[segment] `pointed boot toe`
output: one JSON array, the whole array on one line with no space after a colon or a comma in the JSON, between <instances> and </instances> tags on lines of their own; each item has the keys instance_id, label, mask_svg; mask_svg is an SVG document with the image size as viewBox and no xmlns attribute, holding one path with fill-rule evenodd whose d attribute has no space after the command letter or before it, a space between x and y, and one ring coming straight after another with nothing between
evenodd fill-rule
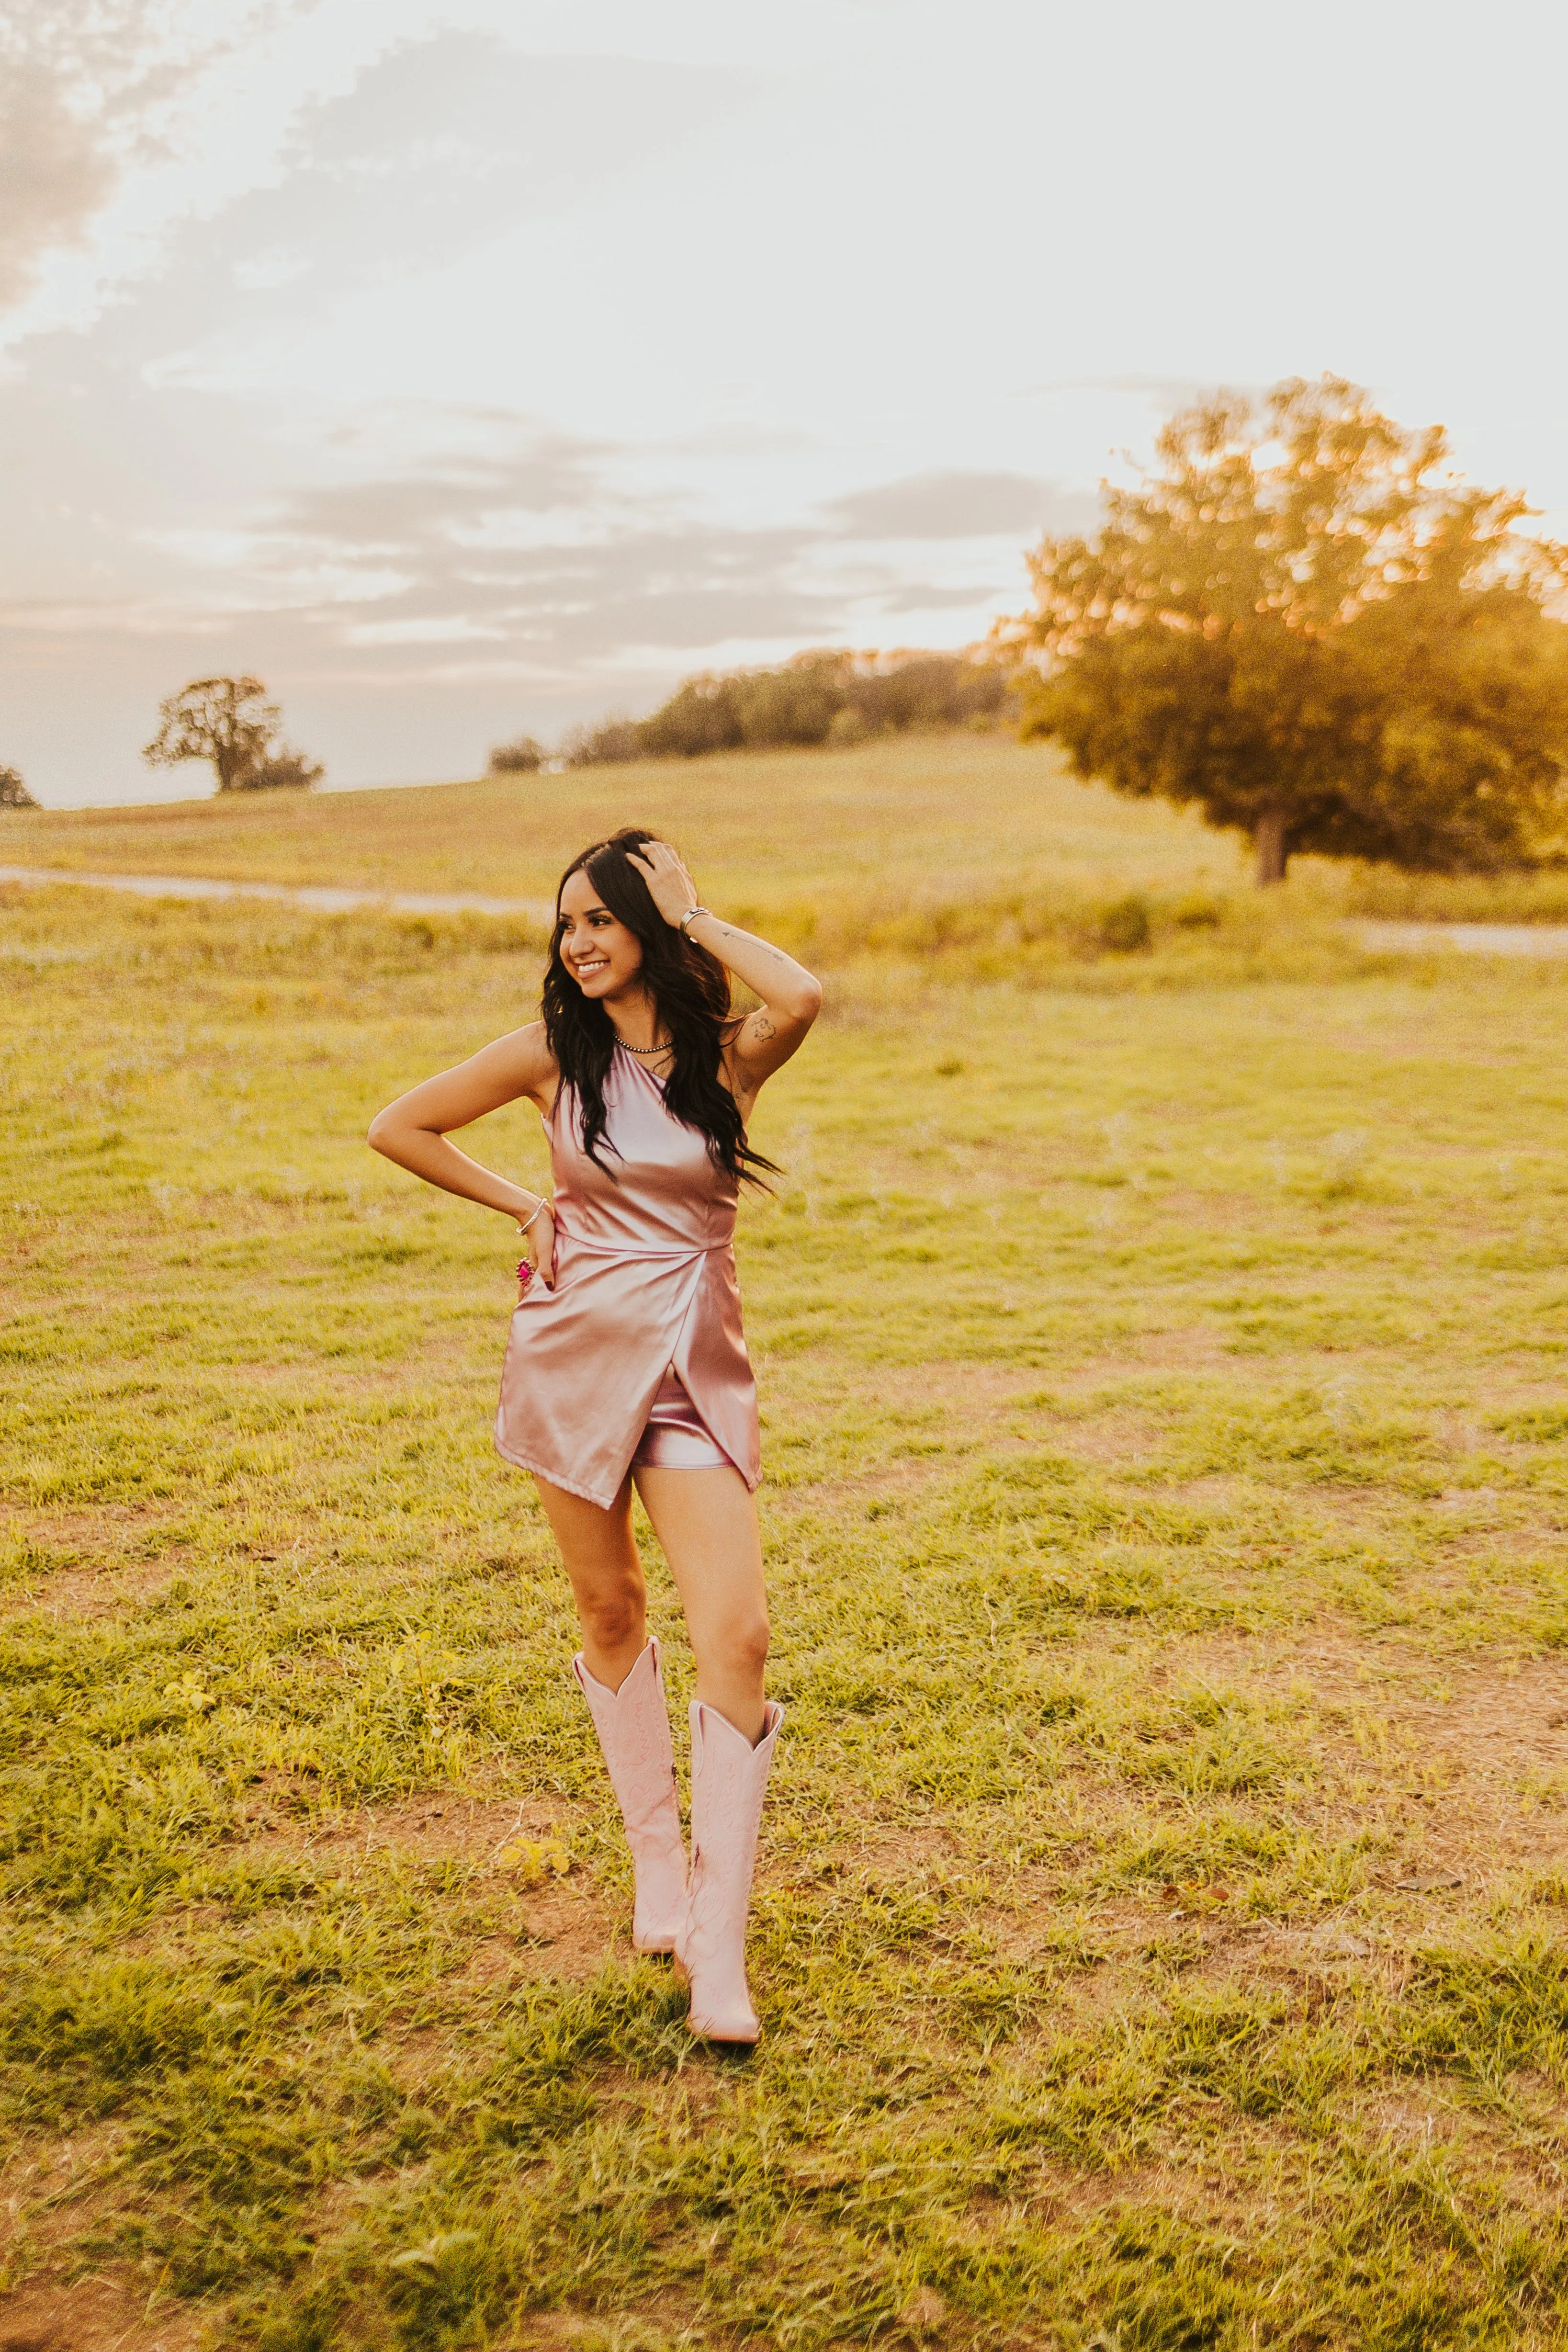
<instances>
[{"instance_id":1,"label":"pointed boot toe","mask_svg":"<svg viewBox=\"0 0 1568 2352\"><path fill-rule=\"evenodd\" d=\"M695 2000L688 2015L688 2029L695 2038L719 2042L752 2046L759 2039L760 2024L747 1992L734 2000L727 2011L710 2007L699 2012Z\"/></svg>"}]
</instances>

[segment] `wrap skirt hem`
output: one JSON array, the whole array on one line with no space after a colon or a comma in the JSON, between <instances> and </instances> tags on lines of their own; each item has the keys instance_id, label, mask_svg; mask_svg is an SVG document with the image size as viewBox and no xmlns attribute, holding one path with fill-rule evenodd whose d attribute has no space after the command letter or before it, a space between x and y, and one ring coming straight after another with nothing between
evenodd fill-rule
<instances>
[{"instance_id":1,"label":"wrap skirt hem","mask_svg":"<svg viewBox=\"0 0 1568 2352\"><path fill-rule=\"evenodd\" d=\"M509 1465L530 1472L556 1486L606 1511L613 1507L620 1486L607 1497L596 1493L563 1475L555 1468L531 1459L504 1444L497 1433L493 1440L497 1451Z\"/></svg>"}]
</instances>

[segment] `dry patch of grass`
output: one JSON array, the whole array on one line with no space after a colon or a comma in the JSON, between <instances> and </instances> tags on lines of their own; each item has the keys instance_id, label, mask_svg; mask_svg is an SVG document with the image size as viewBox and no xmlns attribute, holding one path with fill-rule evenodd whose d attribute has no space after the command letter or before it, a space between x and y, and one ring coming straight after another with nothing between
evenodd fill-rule
<instances>
[{"instance_id":1,"label":"dry patch of grass","mask_svg":"<svg viewBox=\"0 0 1568 2352\"><path fill-rule=\"evenodd\" d=\"M55 2280L44 2273L0 2302L0 2352L198 2352L212 2338L204 2315L152 2289L121 2265L108 2272L70 2280Z\"/></svg>"}]
</instances>

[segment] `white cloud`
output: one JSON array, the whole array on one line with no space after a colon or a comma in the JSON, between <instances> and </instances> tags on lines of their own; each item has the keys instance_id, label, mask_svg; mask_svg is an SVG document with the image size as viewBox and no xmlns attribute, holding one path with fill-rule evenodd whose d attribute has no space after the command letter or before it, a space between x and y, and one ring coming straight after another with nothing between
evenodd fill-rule
<instances>
[{"instance_id":1,"label":"white cloud","mask_svg":"<svg viewBox=\"0 0 1568 2352\"><path fill-rule=\"evenodd\" d=\"M197 132L191 110L198 89L287 9L287 0L95 0L73 8L54 0L13 0L0 22L0 310L13 309L34 291L50 257L84 247L111 200L132 174L170 165Z\"/></svg>"},{"instance_id":2,"label":"white cloud","mask_svg":"<svg viewBox=\"0 0 1568 2352\"><path fill-rule=\"evenodd\" d=\"M1056 529L1092 522L1095 501L1053 482L1021 474L948 467L858 490L831 501L828 511L847 537L877 541L939 541L1002 537L1013 541L1037 538L1048 522Z\"/></svg>"},{"instance_id":3,"label":"white cloud","mask_svg":"<svg viewBox=\"0 0 1568 2352\"><path fill-rule=\"evenodd\" d=\"M78 242L115 183L116 166L100 142L96 126L73 108L67 81L41 59L0 59L0 306L9 307L30 290L43 257L51 249Z\"/></svg>"}]
</instances>

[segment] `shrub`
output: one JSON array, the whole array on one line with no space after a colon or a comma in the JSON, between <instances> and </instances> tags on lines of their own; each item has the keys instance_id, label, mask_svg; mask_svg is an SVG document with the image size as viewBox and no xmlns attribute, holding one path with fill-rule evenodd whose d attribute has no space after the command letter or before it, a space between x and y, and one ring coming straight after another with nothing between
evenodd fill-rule
<instances>
[{"instance_id":1,"label":"shrub","mask_svg":"<svg viewBox=\"0 0 1568 2352\"><path fill-rule=\"evenodd\" d=\"M543 746L530 735L522 735L509 741L493 747L488 754L487 768L491 774L538 772L546 756Z\"/></svg>"},{"instance_id":2,"label":"shrub","mask_svg":"<svg viewBox=\"0 0 1568 2352\"><path fill-rule=\"evenodd\" d=\"M761 671L737 681L737 696L743 739L747 747L803 746L823 743L845 698L841 662L836 656L804 656L781 669Z\"/></svg>"},{"instance_id":3,"label":"shrub","mask_svg":"<svg viewBox=\"0 0 1568 2352\"><path fill-rule=\"evenodd\" d=\"M861 709L851 702L837 711L829 728L827 740L831 745L841 748L851 747L867 740L875 731Z\"/></svg>"},{"instance_id":4,"label":"shrub","mask_svg":"<svg viewBox=\"0 0 1568 2352\"><path fill-rule=\"evenodd\" d=\"M1134 893L1114 902L1104 909L1100 919L1099 933L1101 945L1109 952L1130 953L1146 948L1150 939L1150 913L1147 902L1141 895Z\"/></svg>"},{"instance_id":5,"label":"shrub","mask_svg":"<svg viewBox=\"0 0 1568 2352\"><path fill-rule=\"evenodd\" d=\"M19 772L12 767L0 765L0 808L36 808L38 804L26 787Z\"/></svg>"},{"instance_id":6,"label":"shrub","mask_svg":"<svg viewBox=\"0 0 1568 2352\"><path fill-rule=\"evenodd\" d=\"M312 790L326 773L323 765L308 760L304 754L290 747L282 746L237 775L233 789L248 791L271 789Z\"/></svg>"},{"instance_id":7,"label":"shrub","mask_svg":"<svg viewBox=\"0 0 1568 2352\"><path fill-rule=\"evenodd\" d=\"M573 768L632 761L644 755L636 723L625 719L612 719L595 729L580 727L569 731L562 747L568 766Z\"/></svg>"},{"instance_id":8,"label":"shrub","mask_svg":"<svg viewBox=\"0 0 1568 2352\"><path fill-rule=\"evenodd\" d=\"M641 750L652 757L696 756L711 751L738 748L747 740L739 712L741 679L704 675L685 681L674 697L634 730Z\"/></svg>"},{"instance_id":9,"label":"shrub","mask_svg":"<svg viewBox=\"0 0 1568 2352\"><path fill-rule=\"evenodd\" d=\"M876 657L879 667L852 673L845 686L849 702L871 731L900 731L994 722L999 716L1010 688L1008 669L962 655L915 653Z\"/></svg>"}]
</instances>

